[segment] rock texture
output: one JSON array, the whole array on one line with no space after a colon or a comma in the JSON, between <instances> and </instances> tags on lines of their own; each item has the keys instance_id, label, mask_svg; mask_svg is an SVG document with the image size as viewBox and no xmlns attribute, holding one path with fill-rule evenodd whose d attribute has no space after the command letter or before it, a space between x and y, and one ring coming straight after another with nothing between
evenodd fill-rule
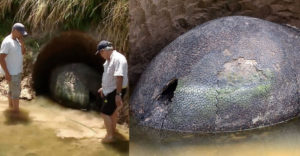
<instances>
[{"instance_id":1,"label":"rock texture","mask_svg":"<svg viewBox=\"0 0 300 156\"><path fill-rule=\"evenodd\" d=\"M193 29L179 37L161 51L152 61L143 74L131 97L131 108L133 116L137 119L139 124L156 128L177 131L202 132L214 132L235 131L260 127L275 124L292 118L298 115L300 111L299 79L300 75L300 32L296 29L255 18L240 16L232 16L207 22Z\"/></svg>"},{"instance_id":2,"label":"rock texture","mask_svg":"<svg viewBox=\"0 0 300 156\"><path fill-rule=\"evenodd\" d=\"M50 80L50 91L53 97L61 104L70 107L74 108L87 109L91 102L90 97L92 96L97 97L97 91L101 86L101 74L84 64L74 64L70 64L54 69L52 72Z\"/></svg>"},{"instance_id":3,"label":"rock texture","mask_svg":"<svg viewBox=\"0 0 300 156\"><path fill-rule=\"evenodd\" d=\"M130 40L130 50L131 48L129 63L130 85L134 86L139 78L140 74L144 71L146 67L154 56L159 53L160 50L167 45L177 37L194 27L207 21L226 16L238 15L251 16L282 24L289 24L295 26L300 27L300 0L226 0L228 1L220 0L130 0Z\"/></svg>"}]
</instances>

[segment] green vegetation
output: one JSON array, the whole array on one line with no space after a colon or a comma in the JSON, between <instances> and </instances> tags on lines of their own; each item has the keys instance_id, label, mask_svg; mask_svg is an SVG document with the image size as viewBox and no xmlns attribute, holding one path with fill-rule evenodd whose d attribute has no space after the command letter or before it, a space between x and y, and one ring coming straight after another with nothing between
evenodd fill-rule
<instances>
[{"instance_id":1,"label":"green vegetation","mask_svg":"<svg viewBox=\"0 0 300 156\"><path fill-rule=\"evenodd\" d=\"M2 22L5 23L12 23L13 21L13 20L9 18L5 20L1 20L0 29L0 44L4 38L10 33L11 29L11 24L2 24Z\"/></svg>"},{"instance_id":2,"label":"green vegetation","mask_svg":"<svg viewBox=\"0 0 300 156\"><path fill-rule=\"evenodd\" d=\"M214 88L208 88L204 93L206 94L204 94L206 99L211 103L217 104L218 103L217 99L218 93L216 89Z\"/></svg>"},{"instance_id":3,"label":"green vegetation","mask_svg":"<svg viewBox=\"0 0 300 156\"><path fill-rule=\"evenodd\" d=\"M220 92L220 90L224 90L222 88L218 89L219 94L218 97L220 104L219 102L219 106L221 106L224 108L230 106L232 102L233 103L243 107L248 108L250 105L251 101L260 99L267 100L270 92L271 90L271 82L266 82L266 83L253 86L249 88L248 87L244 88L242 87L238 89L236 88L228 89L228 92Z\"/></svg>"},{"instance_id":4,"label":"green vegetation","mask_svg":"<svg viewBox=\"0 0 300 156\"><path fill-rule=\"evenodd\" d=\"M265 84L262 84L257 86L253 92L254 92L254 95L259 96L267 96L270 91L271 87L271 84L269 83Z\"/></svg>"}]
</instances>

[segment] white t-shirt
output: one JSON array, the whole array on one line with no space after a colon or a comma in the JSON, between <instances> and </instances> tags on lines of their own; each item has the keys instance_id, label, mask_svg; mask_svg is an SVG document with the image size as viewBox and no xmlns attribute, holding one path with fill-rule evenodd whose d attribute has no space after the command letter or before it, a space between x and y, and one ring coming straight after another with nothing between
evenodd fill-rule
<instances>
[{"instance_id":1,"label":"white t-shirt","mask_svg":"<svg viewBox=\"0 0 300 156\"><path fill-rule=\"evenodd\" d=\"M16 40L12 39L12 35L8 35L3 41L1 45L0 54L7 54L6 58L5 59L8 71L10 75L17 75L22 72L23 68L23 57L21 48L21 44Z\"/></svg>"},{"instance_id":2,"label":"white t-shirt","mask_svg":"<svg viewBox=\"0 0 300 156\"><path fill-rule=\"evenodd\" d=\"M124 55L123 55L115 50L111 54L109 62L107 59L103 65L104 66L104 70L102 80L102 85L103 93L105 96L110 93L114 91L117 87L116 86L116 76L121 76L123 77L123 81L122 88L126 88L128 84L128 68L127 61Z\"/></svg>"}]
</instances>

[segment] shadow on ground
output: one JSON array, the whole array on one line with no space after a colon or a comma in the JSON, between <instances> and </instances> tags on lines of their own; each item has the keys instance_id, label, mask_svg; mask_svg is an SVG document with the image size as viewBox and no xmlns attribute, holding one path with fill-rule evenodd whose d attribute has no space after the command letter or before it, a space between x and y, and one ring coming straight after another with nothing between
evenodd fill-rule
<instances>
[{"instance_id":1,"label":"shadow on ground","mask_svg":"<svg viewBox=\"0 0 300 156\"><path fill-rule=\"evenodd\" d=\"M103 145L106 146L110 148L112 148L120 153L129 153L129 141L125 136L118 132L116 134L116 141L112 143L106 144Z\"/></svg>"},{"instance_id":2,"label":"shadow on ground","mask_svg":"<svg viewBox=\"0 0 300 156\"><path fill-rule=\"evenodd\" d=\"M26 124L24 125L30 124L31 120L29 116L29 112L26 110L22 109L21 108L19 112L16 112L10 109L8 109L3 112L3 113L6 119L6 121L4 123L7 125Z\"/></svg>"}]
</instances>

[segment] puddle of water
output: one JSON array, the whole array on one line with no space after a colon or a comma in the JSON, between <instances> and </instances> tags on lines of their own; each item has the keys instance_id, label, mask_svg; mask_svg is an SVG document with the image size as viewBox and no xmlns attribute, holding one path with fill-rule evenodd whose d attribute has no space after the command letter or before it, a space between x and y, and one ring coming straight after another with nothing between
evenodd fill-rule
<instances>
[{"instance_id":1,"label":"puddle of water","mask_svg":"<svg viewBox=\"0 0 300 156\"><path fill-rule=\"evenodd\" d=\"M139 155L148 156L199 156L241 156L239 155L248 156L300 156L300 119L294 119L294 120L274 126L261 129L234 133L214 134L180 134L172 132L160 132L156 130L139 126L133 123L130 127L130 134L131 138L130 143L130 155L135 156L141 156Z\"/></svg>"},{"instance_id":2,"label":"puddle of water","mask_svg":"<svg viewBox=\"0 0 300 156\"><path fill-rule=\"evenodd\" d=\"M103 144L99 141L105 136L105 129L103 123L103 121L98 113L94 112L87 112L65 108L60 106L54 102L44 97L38 97L31 102L21 101L20 105L22 109L19 114L17 114L7 110L8 105L7 101L0 101L0 156L53 156L51 155L60 156L70 155L75 156L97 156L101 155L106 156L122 156L128 155L129 149L129 129L122 125L118 125L117 128L119 132L118 138L116 142L112 144Z\"/></svg>"}]
</instances>

